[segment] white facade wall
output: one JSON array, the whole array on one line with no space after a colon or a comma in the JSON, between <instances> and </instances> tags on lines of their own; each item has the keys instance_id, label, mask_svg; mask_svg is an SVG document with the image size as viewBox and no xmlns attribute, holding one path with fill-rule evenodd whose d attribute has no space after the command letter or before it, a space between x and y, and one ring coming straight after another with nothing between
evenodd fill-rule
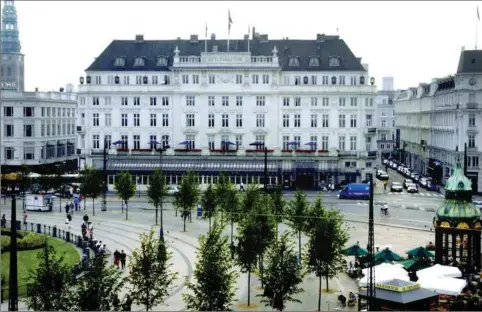
<instances>
[{"instance_id":1,"label":"white facade wall","mask_svg":"<svg viewBox=\"0 0 482 312\"><path fill-rule=\"evenodd\" d=\"M376 109L377 132L377 141L378 151L381 153L388 153L392 151L395 147L395 111L393 103L393 93L390 94L382 91L377 94L376 101L377 111Z\"/></svg>"}]
</instances>

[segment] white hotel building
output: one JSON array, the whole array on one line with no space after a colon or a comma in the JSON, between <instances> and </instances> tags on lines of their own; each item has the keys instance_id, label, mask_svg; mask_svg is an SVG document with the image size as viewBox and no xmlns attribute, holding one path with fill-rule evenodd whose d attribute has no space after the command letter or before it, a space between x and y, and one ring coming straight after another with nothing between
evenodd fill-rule
<instances>
[{"instance_id":1,"label":"white hotel building","mask_svg":"<svg viewBox=\"0 0 482 312\"><path fill-rule=\"evenodd\" d=\"M437 79L433 79L431 83L421 84L416 88L401 91L395 101L396 125L400 132L400 148L405 150L401 156L405 163L409 164L414 170L426 174L443 183L452 173L458 161L464 162L464 147L467 143L467 177L471 179L474 191L478 193L482 192L482 185L479 162L481 155L479 148L482 144L482 139L479 133L479 128L482 124L482 51L478 50L462 50L460 57L457 72L454 76Z\"/></svg>"},{"instance_id":2,"label":"white hotel building","mask_svg":"<svg viewBox=\"0 0 482 312\"><path fill-rule=\"evenodd\" d=\"M137 176L141 186L148 184L150 172L161 165L172 183L177 183L180 176L188 169L199 171L203 183L214 181L220 170L228 172L234 183L263 183L263 152L257 152L253 142L262 142L268 151L269 184L281 179L285 185L309 188L317 187L323 182L360 181L376 156L375 104L376 88L360 58L355 57L344 41L337 36L317 35L315 40L270 40L267 35L255 34L252 39L247 36L242 40L230 40L228 49L226 40L215 40L214 35L206 41L193 34L189 40L145 40L141 34L134 40L114 40L87 69L79 87L78 128L82 162L103 169L103 147L108 148L109 185L111 189L115 173L127 169ZM161 142L169 147L160 157L151 141ZM110 145L121 140L125 145Z\"/></svg>"}]
</instances>

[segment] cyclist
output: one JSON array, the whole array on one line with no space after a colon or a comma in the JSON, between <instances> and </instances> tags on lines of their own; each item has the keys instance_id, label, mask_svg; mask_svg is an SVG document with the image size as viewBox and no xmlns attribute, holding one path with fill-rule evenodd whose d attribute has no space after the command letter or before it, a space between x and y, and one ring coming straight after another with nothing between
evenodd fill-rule
<instances>
[{"instance_id":1,"label":"cyclist","mask_svg":"<svg viewBox=\"0 0 482 312\"><path fill-rule=\"evenodd\" d=\"M388 215L388 206L386 202L380 210L381 210L381 213L385 214L383 215Z\"/></svg>"}]
</instances>

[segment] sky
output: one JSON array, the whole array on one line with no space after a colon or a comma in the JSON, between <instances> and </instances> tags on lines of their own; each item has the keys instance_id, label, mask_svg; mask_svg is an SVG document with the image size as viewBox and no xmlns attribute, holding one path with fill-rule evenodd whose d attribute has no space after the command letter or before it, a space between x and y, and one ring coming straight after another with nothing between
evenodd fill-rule
<instances>
[{"instance_id":1,"label":"sky","mask_svg":"<svg viewBox=\"0 0 482 312\"><path fill-rule=\"evenodd\" d=\"M241 39L248 30L248 25L256 27L256 32L268 34L269 38L316 39L316 33L334 35L339 34L356 56L369 65L369 74L374 77L381 88L381 77L394 76L396 90L416 86L421 82L430 82L432 78L455 74L462 46L467 50L474 49L476 42L477 2L461 1L374 1L366 2L332 1L265 1L214 1L210 2L166 1L15 1L19 20L19 28L22 51L25 55L26 90L32 91L37 87L42 91L57 90L69 83L77 85L85 70L113 39L134 39L136 34L143 34L146 40L183 38L187 40L192 33L204 38L206 21L209 33L216 33L216 38L227 38L228 8L232 18L231 39ZM482 32L479 24L479 39Z\"/></svg>"}]
</instances>

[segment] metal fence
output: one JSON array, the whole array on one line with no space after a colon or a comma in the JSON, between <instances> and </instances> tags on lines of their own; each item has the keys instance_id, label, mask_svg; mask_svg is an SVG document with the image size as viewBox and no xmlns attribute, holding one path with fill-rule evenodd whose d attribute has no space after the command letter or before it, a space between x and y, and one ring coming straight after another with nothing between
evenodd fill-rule
<instances>
[{"instance_id":1,"label":"metal fence","mask_svg":"<svg viewBox=\"0 0 482 312\"><path fill-rule=\"evenodd\" d=\"M60 239L68 243L72 244L81 249L84 247L82 237L83 236L74 234L70 231L59 229L55 226L46 225L38 223L29 222L25 223L17 219L16 223L16 227L17 231L32 232L34 233L47 235L51 237ZM1 285L1 292L0 297L2 303L4 299L8 299L9 287L9 282L6 278L4 281L6 283ZM21 284L19 280L18 290L19 294L21 292L26 293L27 288L27 284ZM7 221L5 226L2 225L2 230L4 229L11 230L11 222Z\"/></svg>"}]
</instances>

